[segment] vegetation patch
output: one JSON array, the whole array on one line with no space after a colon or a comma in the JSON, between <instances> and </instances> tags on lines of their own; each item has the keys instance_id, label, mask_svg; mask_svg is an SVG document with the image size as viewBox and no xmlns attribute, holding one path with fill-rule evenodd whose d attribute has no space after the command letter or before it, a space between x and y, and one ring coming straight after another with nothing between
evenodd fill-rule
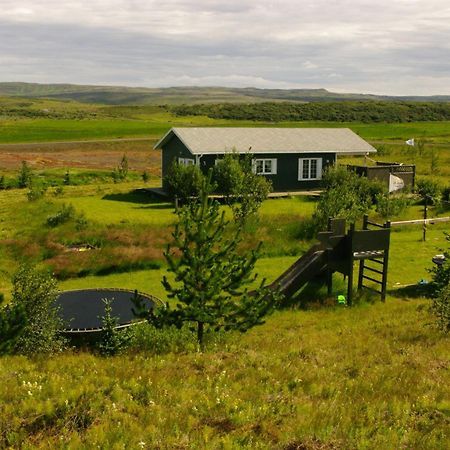
<instances>
[{"instance_id":1,"label":"vegetation patch","mask_svg":"<svg viewBox=\"0 0 450 450\"><path fill-rule=\"evenodd\" d=\"M354 122L374 123L379 122L386 122L390 123L401 122L435 121L450 120L450 103L420 102L382 102L376 101L356 102L348 101L346 102L293 103L283 102L274 102L238 104L228 103L172 106L171 111L180 116L205 116L216 119L247 120L269 122L300 121Z\"/></svg>"}]
</instances>

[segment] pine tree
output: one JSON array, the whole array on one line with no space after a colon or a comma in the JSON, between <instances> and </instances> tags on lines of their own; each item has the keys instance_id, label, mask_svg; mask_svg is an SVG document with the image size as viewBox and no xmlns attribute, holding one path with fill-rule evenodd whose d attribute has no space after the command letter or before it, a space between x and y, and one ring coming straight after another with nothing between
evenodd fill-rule
<instances>
[{"instance_id":1,"label":"pine tree","mask_svg":"<svg viewBox=\"0 0 450 450\"><path fill-rule=\"evenodd\" d=\"M30 188L32 183L33 175L33 173L31 169L28 165L26 161L22 161L21 169L20 170L17 181L17 184L19 188L26 188L26 187Z\"/></svg>"},{"instance_id":2,"label":"pine tree","mask_svg":"<svg viewBox=\"0 0 450 450\"><path fill-rule=\"evenodd\" d=\"M175 307L167 303L165 308L146 311L138 304L138 316L147 318L154 326L175 325L180 328L186 322L196 325L198 345L203 349L204 333L207 328L217 331L221 329L245 331L255 325L263 323L263 317L272 311L275 305L277 295L264 286L264 279L257 291L249 292L247 287L257 276L252 274L259 252L260 247L246 254L238 251L238 246L241 241L239 229L230 233L229 224L225 219L224 214L219 211L219 204L207 197L210 190L210 177L203 182L200 197L177 211L179 221L173 234L173 242L169 245L165 254L169 271L175 275L175 282L170 281L165 275L162 282L170 298L176 300Z\"/></svg>"},{"instance_id":3,"label":"pine tree","mask_svg":"<svg viewBox=\"0 0 450 450\"><path fill-rule=\"evenodd\" d=\"M104 307L104 314L101 318L102 322L102 328L101 339L98 348L100 352L103 356L113 356L119 353L127 344L130 338L129 334L124 330L118 330L118 318L112 315L112 303L114 299L111 300L107 299L103 299Z\"/></svg>"}]
</instances>

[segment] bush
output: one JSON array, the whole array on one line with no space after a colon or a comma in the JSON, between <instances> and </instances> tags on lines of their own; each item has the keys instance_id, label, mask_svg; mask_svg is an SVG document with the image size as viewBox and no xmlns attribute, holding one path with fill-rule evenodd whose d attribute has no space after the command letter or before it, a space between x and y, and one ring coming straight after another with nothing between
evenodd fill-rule
<instances>
[{"instance_id":1,"label":"bush","mask_svg":"<svg viewBox=\"0 0 450 450\"><path fill-rule=\"evenodd\" d=\"M112 177L115 184L116 183L120 181L124 181L127 177L129 168L127 156L124 154L122 157L121 161L117 167L116 167L112 173Z\"/></svg>"},{"instance_id":2,"label":"bush","mask_svg":"<svg viewBox=\"0 0 450 450\"><path fill-rule=\"evenodd\" d=\"M74 219L75 215L75 208L70 203L69 205L63 204L62 208L55 214L47 217L46 224L51 227L55 227L62 224Z\"/></svg>"},{"instance_id":3,"label":"bush","mask_svg":"<svg viewBox=\"0 0 450 450\"><path fill-rule=\"evenodd\" d=\"M252 169L252 154L240 155L236 153L228 153L222 159L218 161L213 170L213 180L216 185L216 191L220 194L224 195L227 202L231 207L236 221L245 222L249 216L255 214L271 190L271 183L263 176L255 174Z\"/></svg>"},{"instance_id":4,"label":"bush","mask_svg":"<svg viewBox=\"0 0 450 450\"><path fill-rule=\"evenodd\" d=\"M27 197L28 201L36 201L44 197L47 190L48 189L44 186L31 185L29 190L27 193Z\"/></svg>"},{"instance_id":5,"label":"bush","mask_svg":"<svg viewBox=\"0 0 450 450\"><path fill-rule=\"evenodd\" d=\"M66 186L71 184L71 179L69 170L67 170L64 176L63 180L63 184L66 185Z\"/></svg>"},{"instance_id":6,"label":"bush","mask_svg":"<svg viewBox=\"0 0 450 450\"><path fill-rule=\"evenodd\" d=\"M448 186L444 188L442 192L442 196L443 208L445 209L449 209L450 207L450 186Z\"/></svg>"},{"instance_id":7,"label":"bush","mask_svg":"<svg viewBox=\"0 0 450 450\"><path fill-rule=\"evenodd\" d=\"M28 355L33 355L41 353L54 353L63 349L65 342L59 332L63 325L62 319L60 319L55 303L57 292L56 282L48 273L39 271L33 267L27 266L22 266L13 277L13 286L11 307L17 308L22 308L26 318L26 323L22 333L15 346L15 351Z\"/></svg>"},{"instance_id":8,"label":"bush","mask_svg":"<svg viewBox=\"0 0 450 450\"><path fill-rule=\"evenodd\" d=\"M21 188L31 187L33 177L33 173L31 169L26 162L27 161L22 161L22 163L20 171L18 175L17 181L17 185L20 189Z\"/></svg>"},{"instance_id":9,"label":"bush","mask_svg":"<svg viewBox=\"0 0 450 450\"><path fill-rule=\"evenodd\" d=\"M377 212L384 218L389 218L400 215L402 213L409 207L411 203L407 196L401 195L390 195L387 193L383 193L381 194L377 194L375 199L376 207Z\"/></svg>"},{"instance_id":10,"label":"bush","mask_svg":"<svg viewBox=\"0 0 450 450\"><path fill-rule=\"evenodd\" d=\"M2 307L4 300L4 295L0 293L0 355L12 353L23 331L26 324L26 320L25 313L22 306L18 304L9 305Z\"/></svg>"},{"instance_id":11,"label":"bush","mask_svg":"<svg viewBox=\"0 0 450 450\"><path fill-rule=\"evenodd\" d=\"M183 200L198 196L200 192L204 178L202 173L198 166L194 165L190 165L186 166L174 161L164 179L168 194L173 198L177 197Z\"/></svg>"},{"instance_id":12,"label":"bush","mask_svg":"<svg viewBox=\"0 0 450 450\"><path fill-rule=\"evenodd\" d=\"M430 272L432 273L433 283L437 292L439 292L450 284L450 246L449 249L443 252L445 259L443 263L432 268ZM446 238L450 243L450 234L446 233Z\"/></svg>"},{"instance_id":13,"label":"bush","mask_svg":"<svg viewBox=\"0 0 450 450\"><path fill-rule=\"evenodd\" d=\"M440 203L442 199L442 189L440 185L437 181L430 179L419 179L416 184L416 193L418 193L423 200L427 199L428 202L434 205L436 205Z\"/></svg>"},{"instance_id":14,"label":"bush","mask_svg":"<svg viewBox=\"0 0 450 450\"><path fill-rule=\"evenodd\" d=\"M359 177L355 172L347 170L345 167L328 167L324 175L323 182L325 189L320 198L313 216L314 222L319 230L326 227L329 217L337 217L344 218L351 222L354 222L363 216L375 202L377 197L383 190L382 185L378 182L369 181L366 177Z\"/></svg>"}]
</instances>

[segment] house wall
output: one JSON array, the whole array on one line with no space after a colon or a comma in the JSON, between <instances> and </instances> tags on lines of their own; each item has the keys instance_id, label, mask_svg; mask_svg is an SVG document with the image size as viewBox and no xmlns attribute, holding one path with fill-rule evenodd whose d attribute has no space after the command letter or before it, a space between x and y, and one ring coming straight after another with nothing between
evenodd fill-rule
<instances>
[{"instance_id":1,"label":"house wall","mask_svg":"<svg viewBox=\"0 0 450 450\"><path fill-rule=\"evenodd\" d=\"M254 154L255 158L271 159L273 158L277 159L277 175L262 175L272 182L273 191L278 192L303 190L316 189L321 187L321 180L301 181L298 180L298 158L322 158L322 166L323 170L329 165L333 165L336 160L336 154L328 153L302 153L296 154L284 153L273 153L271 154ZM182 157L189 158L195 158L178 138L175 135L169 142L165 144L162 153L162 162L163 188L165 188L164 177L168 170L174 158ZM209 154L201 156L200 161L200 167L204 173L210 168L214 167L216 158L221 158L221 155L213 155Z\"/></svg>"},{"instance_id":2,"label":"house wall","mask_svg":"<svg viewBox=\"0 0 450 450\"><path fill-rule=\"evenodd\" d=\"M315 189L321 187L321 180L301 181L298 180L298 158L322 158L322 168L324 169L329 165L333 165L336 160L336 155L328 153L320 153L284 154L276 153L266 154L254 154L254 159L277 159L277 175L262 175L272 182L273 191L277 192L292 191ZM221 155L203 155L200 161L200 166L204 172L214 166L216 158L221 158Z\"/></svg>"}]
</instances>

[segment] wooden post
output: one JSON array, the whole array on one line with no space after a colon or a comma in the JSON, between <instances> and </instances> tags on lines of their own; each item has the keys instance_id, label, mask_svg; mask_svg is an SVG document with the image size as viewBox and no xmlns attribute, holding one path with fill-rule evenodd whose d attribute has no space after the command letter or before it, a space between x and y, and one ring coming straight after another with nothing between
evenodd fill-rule
<instances>
[{"instance_id":1,"label":"wooden post","mask_svg":"<svg viewBox=\"0 0 450 450\"><path fill-rule=\"evenodd\" d=\"M364 259L361 259L359 265L358 284L358 291L362 289L363 284L364 266Z\"/></svg>"},{"instance_id":2,"label":"wooden post","mask_svg":"<svg viewBox=\"0 0 450 450\"><path fill-rule=\"evenodd\" d=\"M381 294L381 298L382 302L385 302L386 297L387 285L388 265L390 241L389 244L388 248L384 251L383 258L383 272L382 277ZM384 224L384 228L390 229L391 227L391 223L392 222L388 221ZM389 237L389 242L390 240L390 235Z\"/></svg>"},{"instance_id":3,"label":"wooden post","mask_svg":"<svg viewBox=\"0 0 450 450\"><path fill-rule=\"evenodd\" d=\"M347 285L347 302L348 306L352 306L353 288L353 267L354 263L353 248L353 234L355 230L355 225L353 222L350 226L349 235L349 244L348 248L349 252L348 278Z\"/></svg>"},{"instance_id":4,"label":"wooden post","mask_svg":"<svg viewBox=\"0 0 450 450\"><path fill-rule=\"evenodd\" d=\"M428 196L425 196L424 213L423 233L423 240L425 243L426 239L427 225L426 223L427 215L428 203L427 205Z\"/></svg>"},{"instance_id":5,"label":"wooden post","mask_svg":"<svg viewBox=\"0 0 450 450\"><path fill-rule=\"evenodd\" d=\"M359 265L358 285L358 291L362 289L363 284L364 266L364 259L361 259ZM364 214L363 217L363 225L362 229L364 230L368 230L368 214Z\"/></svg>"},{"instance_id":6,"label":"wooden post","mask_svg":"<svg viewBox=\"0 0 450 450\"><path fill-rule=\"evenodd\" d=\"M364 214L363 219L363 228L361 229L365 230L368 230L368 214Z\"/></svg>"},{"instance_id":7,"label":"wooden post","mask_svg":"<svg viewBox=\"0 0 450 450\"><path fill-rule=\"evenodd\" d=\"M327 293L328 297L331 297L332 293L332 276L333 272L330 267L330 250L328 249L327 250L326 249L328 262L327 267ZM328 219L327 227L327 231L331 232L331 227L332 219L330 216Z\"/></svg>"},{"instance_id":8,"label":"wooden post","mask_svg":"<svg viewBox=\"0 0 450 450\"><path fill-rule=\"evenodd\" d=\"M330 267L330 265L328 262L327 271L327 293L328 297L331 297L332 293L332 278L333 272ZM328 253L330 252L328 251L327 251Z\"/></svg>"}]
</instances>

